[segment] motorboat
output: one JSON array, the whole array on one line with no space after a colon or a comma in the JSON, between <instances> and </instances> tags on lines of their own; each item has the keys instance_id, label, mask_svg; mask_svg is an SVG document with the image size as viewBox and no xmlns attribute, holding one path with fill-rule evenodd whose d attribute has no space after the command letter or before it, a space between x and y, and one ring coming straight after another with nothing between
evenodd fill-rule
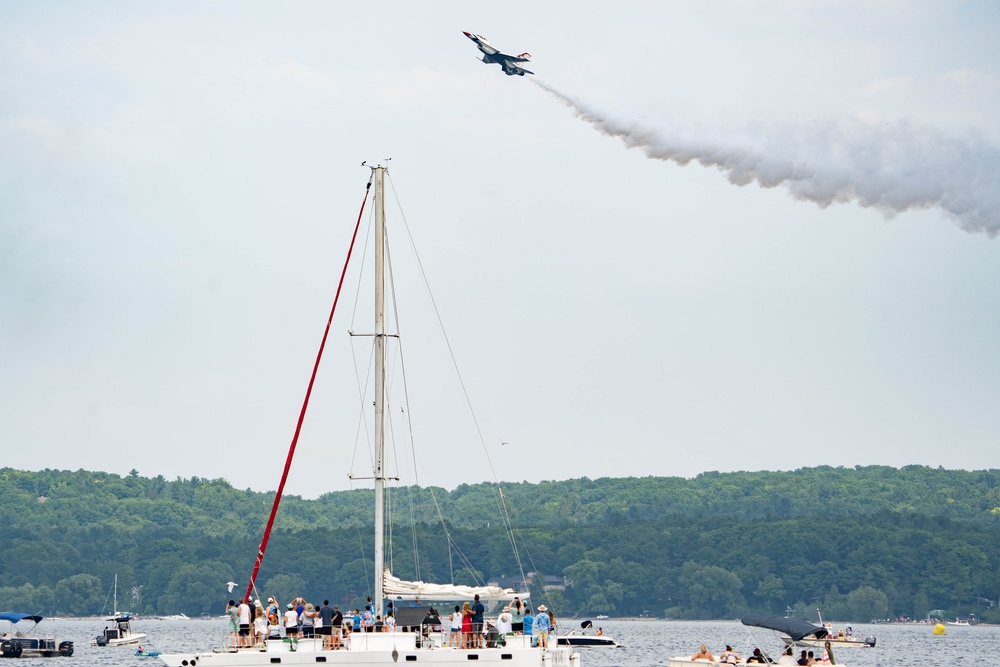
<instances>
[{"instance_id":1,"label":"motorboat","mask_svg":"<svg viewBox=\"0 0 1000 667\"><path fill-rule=\"evenodd\" d=\"M118 578L116 573L114 581L113 594L113 615L105 620L114 624L104 628L101 634L91 640L91 645L100 647L134 645L138 644L148 635L138 632L133 632L131 628L131 621L135 619L135 615L125 612L119 612L117 608L117 586Z\"/></svg>"},{"instance_id":2,"label":"motorboat","mask_svg":"<svg viewBox=\"0 0 1000 667\"><path fill-rule=\"evenodd\" d=\"M101 634L92 639L91 645L100 647L133 645L138 644L148 636L144 633L132 632L131 623L134 617L127 613L120 613L105 620L114 624L105 627Z\"/></svg>"},{"instance_id":3,"label":"motorboat","mask_svg":"<svg viewBox=\"0 0 1000 667\"><path fill-rule=\"evenodd\" d=\"M601 629L595 632L593 630L593 623L589 620L585 620L580 623L581 628L581 632L577 633L575 629L566 634L561 634L557 635L558 645L578 647L603 647L614 648L620 645L612 638L603 634Z\"/></svg>"},{"instance_id":4,"label":"motorboat","mask_svg":"<svg viewBox=\"0 0 1000 667\"><path fill-rule=\"evenodd\" d=\"M829 629L824 626L801 620L783 617L756 615L747 615L740 620L744 625L764 628L773 630L778 633L786 644L797 648L816 649L824 649L826 642L830 643L832 648L860 648L867 647L872 648L877 644L875 635L846 637L831 636Z\"/></svg>"},{"instance_id":5,"label":"motorboat","mask_svg":"<svg viewBox=\"0 0 1000 667\"><path fill-rule=\"evenodd\" d=\"M0 621L5 621L9 624L0 635L0 655L5 658L29 658L61 656L66 657L73 655L74 649L72 641L62 641L54 637L43 637L36 634L38 625L44 618L39 615L33 615L15 612L1 612ZM15 625L23 621L31 621L33 625L25 633Z\"/></svg>"}]
</instances>

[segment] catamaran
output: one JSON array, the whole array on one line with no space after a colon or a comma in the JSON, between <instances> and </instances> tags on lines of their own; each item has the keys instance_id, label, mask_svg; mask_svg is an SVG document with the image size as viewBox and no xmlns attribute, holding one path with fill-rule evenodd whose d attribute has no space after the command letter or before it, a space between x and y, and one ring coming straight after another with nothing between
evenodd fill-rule
<instances>
[{"instance_id":1,"label":"catamaran","mask_svg":"<svg viewBox=\"0 0 1000 667\"><path fill-rule=\"evenodd\" d=\"M514 635L505 637L504 645L481 648L459 648L447 646L447 633L419 627L401 631L398 625L396 632L355 632L345 639L343 649L325 648L323 637L291 639L269 638L260 645L246 648L226 647L201 653L165 654L158 657L169 667L196 667L202 665L225 667L251 667L259 665L312 665L323 663L346 667L394 667L402 663L417 662L427 667L465 665L472 661L482 664L510 667L580 667L580 655L571 648L560 647L553 640L548 647L533 646L530 636ZM373 334L375 379L374 421L375 449L373 479L375 496L374 571L373 613L384 617L386 601L459 602L473 599L477 595L485 602L527 597L525 593L493 586L464 586L407 581L394 577L386 566L385 544L386 524L384 485L390 479L385 470L385 452L387 427L386 394L386 341L398 335L388 331L386 318L387 244L385 213L385 182L387 167L370 165L371 173L348 253L348 264L372 184L374 188L375 321ZM259 569L298 435L297 428L258 554L247 591L249 597ZM311 379L299 419L301 426L313 384ZM314 368L313 380L326 340L324 334ZM343 281L343 273L332 308L335 312ZM332 311L325 330L328 334L333 315Z\"/></svg>"}]
</instances>

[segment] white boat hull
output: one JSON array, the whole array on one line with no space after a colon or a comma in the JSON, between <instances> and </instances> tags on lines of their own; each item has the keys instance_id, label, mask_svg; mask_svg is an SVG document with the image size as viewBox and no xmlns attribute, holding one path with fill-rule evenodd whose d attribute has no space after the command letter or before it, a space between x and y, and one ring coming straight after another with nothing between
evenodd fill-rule
<instances>
[{"instance_id":1,"label":"white boat hull","mask_svg":"<svg viewBox=\"0 0 1000 667\"><path fill-rule=\"evenodd\" d=\"M239 649L217 652L160 655L159 659L169 667L252 667L260 665L314 665L321 663L343 667L370 667L374 666L397 667L408 662L418 662L425 667L429 665L468 665L471 659L480 664L499 665L512 667L580 667L580 655L567 648L542 649L530 647L530 638L508 637L508 645L502 648L460 649L440 646L440 637L425 647L417 647L415 633L393 633L356 633L351 636L352 646L338 650L324 650L322 639L299 640L295 645L283 640L268 640L264 648Z\"/></svg>"},{"instance_id":2,"label":"white boat hull","mask_svg":"<svg viewBox=\"0 0 1000 667\"><path fill-rule=\"evenodd\" d=\"M560 646L583 647L603 647L614 648L618 646L614 639L606 636L586 635L578 635L573 634L569 635L561 635L556 638Z\"/></svg>"},{"instance_id":3,"label":"white boat hull","mask_svg":"<svg viewBox=\"0 0 1000 667\"><path fill-rule=\"evenodd\" d=\"M146 633L129 633L122 636L110 638L105 635L99 638L91 640L91 646L107 646L111 647L137 645L147 637Z\"/></svg>"},{"instance_id":4,"label":"white boat hull","mask_svg":"<svg viewBox=\"0 0 1000 667\"><path fill-rule=\"evenodd\" d=\"M123 638L108 640L108 646L121 646L134 645L139 643L148 636L144 633L140 633L136 634L133 634Z\"/></svg>"}]
</instances>

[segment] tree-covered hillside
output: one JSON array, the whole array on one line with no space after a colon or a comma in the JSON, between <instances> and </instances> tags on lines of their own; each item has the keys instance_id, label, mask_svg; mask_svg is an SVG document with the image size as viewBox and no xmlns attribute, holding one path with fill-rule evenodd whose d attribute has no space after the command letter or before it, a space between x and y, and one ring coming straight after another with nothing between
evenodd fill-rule
<instances>
[{"instance_id":1,"label":"tree-covered hillside","mask_svg":"<svg viewBox=\"0 0 1000 667\"><path fill-rule=\"evenodd\" d=\"M550 601L560 614L659 615L692 618L732 618L748 610L780 612L788 605L822 606L829 616L859 620L902 614L920 616L933 608L988 616L1000 593L1000 471L954 471L914 466L898 469L872 466L851 468L816 467L787 472L704 473L693 479L669 478L586 479L501 485L521 561L516 560L501 521L501 495L493 485L463 485L452 491L410 487L393 489L392 569L399 577L465 583L533 572L558 578L566 587L533 590L533 597ZM101 613L114 575L119 574L119 604L145 613L218 613L227 598L225 581L246 581L273 495L234 489L224 480L146 478L85 471L0 471L0 607L60 615ZM258 582L263 592L284 599L300 594L354 605L371 592L372 491L332 492L312 501L286 496Z\"/></svg>"}]
</instances>

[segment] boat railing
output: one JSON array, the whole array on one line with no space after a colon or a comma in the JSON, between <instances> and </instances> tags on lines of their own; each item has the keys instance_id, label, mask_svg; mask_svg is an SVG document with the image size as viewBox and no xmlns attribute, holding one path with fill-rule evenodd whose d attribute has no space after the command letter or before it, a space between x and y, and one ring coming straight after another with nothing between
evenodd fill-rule
<instances>
[{"instance_id":1,"label":"boat railing","mask_svg":"<svg viewBox=\"0 0 1000 667\"><path fill-rule=\"evenodd\" d=\"M354 632L341 634L339 650L354 651L407 651L448 649L448 630L426 632L398 629L393 632ZM317 652L324 651L325 635L304 637L269 636L261 643L256 643L250 646L234 645L230 634L227 632L222 642L222 652ZM491 650L495 648L530 648L532 637L528 635L505 635L502 642L473 649L460 649L455 646L455 650Z\"/></svg>"}]
</instances>

